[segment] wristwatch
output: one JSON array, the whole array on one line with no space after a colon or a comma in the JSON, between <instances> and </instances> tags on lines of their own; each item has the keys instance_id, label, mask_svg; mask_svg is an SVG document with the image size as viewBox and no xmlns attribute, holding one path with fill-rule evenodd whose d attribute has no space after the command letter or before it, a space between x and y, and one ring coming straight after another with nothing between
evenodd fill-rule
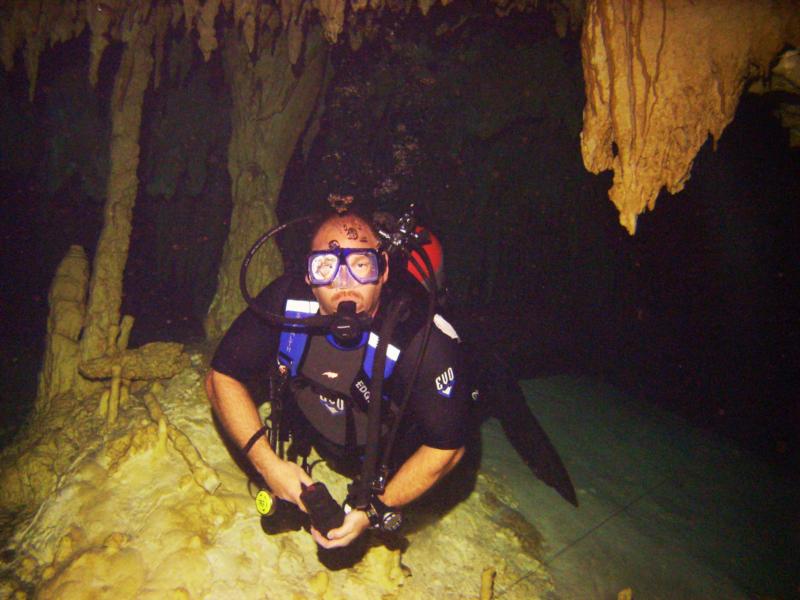
<instances>
[{"instance_id":1,"label":"wristwatch","mask_svg":"<svg viewBox=\"0 0 800 600\"><path fill-rule=\"evenodd\" d=\"M401 512L384 504L377 497L373 496L369 504L365 509L371 528L378 529L388 532L396 531L401 525L403 521L403 517Z\"/></svg>"}]
</instances>

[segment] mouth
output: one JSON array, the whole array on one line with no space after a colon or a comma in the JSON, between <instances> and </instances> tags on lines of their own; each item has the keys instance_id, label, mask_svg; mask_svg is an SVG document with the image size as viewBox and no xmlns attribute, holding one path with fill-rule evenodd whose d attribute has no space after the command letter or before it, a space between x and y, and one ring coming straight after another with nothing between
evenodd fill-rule
<instances>
[{"instance_id":1,"label":"mouth","mask_svg":"<svg viewBox=\"0 0 800 600\"><path fill-rule=\"evenodd\" d=\"M337 293L332 297L332 302L337 304L344 300L353 300L358 304L363 300L360 294L353 292L346 291Z\"/></svg>"}]
</instances>

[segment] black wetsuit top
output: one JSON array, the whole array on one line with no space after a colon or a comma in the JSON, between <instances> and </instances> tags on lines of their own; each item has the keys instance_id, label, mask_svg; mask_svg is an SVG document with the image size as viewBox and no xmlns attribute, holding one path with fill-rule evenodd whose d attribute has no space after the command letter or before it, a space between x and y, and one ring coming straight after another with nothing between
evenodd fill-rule
<instances>
[{"instance_id":1,"label":"black wetsuit top","mask_svg":"<svg viewBox=\"0 0 800 600\"><path fill-rule=\"evenodd\" d=\"M465 378L461 370L459 343L455 332L446 320L437 314L423 360L399 430L395 458L403 460L421 444L440 449L455 449L466 443L468 405ZM346 388L359 382L365 383L362 359L365 348L347 349L338 347L332 338L322 332L308 336L297 379L293 379L294 401L303 408L299 412L310 426L343 451L362 450L360 443L353 445L354 436L346 443L342 437L343 425L336 425L342 406L334 388ZM211 364L213 369L246 384L267 372L276 364L281 330L248 309L238 317L220 342ZM392 373L384 382L384 394L395 407L401 402L410 379L423 334L427 307L425 294L419 288L413 299L410 312L397 327L390 343L401 351ZM269 312L284 314L288 299L315 300L309 288L302 280L284 275L259 293L255 301ZM380 309L372 325L373 332L379 332L392 289L385 287ZM363 421L365 413L356 406L355 414ZM325 380L335 373L336 380ZM363 435L359 435L358 443L363 441Z\"/></svg>"}]
</instances>

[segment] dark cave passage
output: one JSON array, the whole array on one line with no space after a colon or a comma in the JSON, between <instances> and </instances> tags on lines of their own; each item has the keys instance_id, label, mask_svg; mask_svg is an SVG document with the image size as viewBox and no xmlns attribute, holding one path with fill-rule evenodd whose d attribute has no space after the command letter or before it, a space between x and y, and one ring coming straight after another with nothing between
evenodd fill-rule
<instances>
[{"instance_id":1,"label":"dark cave passage","mask_svg":"<svg viewBox=\"0 0 800 600\"><path fill-rule=\"evenodd\" d=\"M559 373L589 374L684 414L697 424L723 431L772 460L785 463L799 459L794 431L800 421L792 380L800 349L800 276L795 247L800 179L798 149L788 149L788 136L771 113L776 99L744 95L736 117L713 152L710 142L698 156L686 189L675 197L662 192L654 212L642 216L636 237L626 235L606 194L611 177L589 175L582 166L578 143L583 97L577 41L533 34L546 27L532 18L527 22L480 24L444 44L430 35L431 25L399 33L388 46L369 49L378 57L368 62L358 53L334 49L335 77L329 89L320 129L306 156L298 149L287 173L277 211L282 220L318 209L329 192L355 194L363 211L403 209L411 200L421 206L429 226L444 242L452 311L495 346L521 379ZM216 271L230 213L230 184L226 170L227 100L218 62L205 66L195 57L176 88L148 96L142 138L143 159L125 282L123 312L135 315L132 346L155 340L193 341L203 337L202 319L216 285ZM3 314L3 365L8 374L2 386L4 432L15 429L33 397L47 311L46 294L56 265L70 244L82 244L91 255L101 224L102 201L86 192L100 167L74 171L53 194L41 165L32 159L25 171L3 163ZM35 126L29 139L45 157L54 121L47 119L76 82L55 77L62 63L44 63L36 104L25 107L25 77L4 75L4 97ZM198 161L163 157L170 148L193 149L195 123L186 120L186 101L216 107L206 126L210 140ZM18 136L3 140L11 151L20 148ZM502 69L511 56L518 57L512 71Z\"/></svg>"}]
</instances>

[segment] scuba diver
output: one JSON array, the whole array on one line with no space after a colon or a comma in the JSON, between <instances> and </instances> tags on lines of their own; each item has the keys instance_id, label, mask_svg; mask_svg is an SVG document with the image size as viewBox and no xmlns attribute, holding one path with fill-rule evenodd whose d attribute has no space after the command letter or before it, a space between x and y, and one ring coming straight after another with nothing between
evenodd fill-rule
<instances>
[{"instance_id":1,"label":"scuba diver","mask_svg":"<svg viewBox=\"0 0 800 600\"><path fill-rule=\"evenodd\" d=\"M403 523L402 508L436 487L434 513L466 496L475 480L460 476L448 486L436 485L458 465L474 477L480 457L480 424L488 417L497 418L513 447L535 475L573 505L578 504L573 484L555 448L528 406L513 371L469 319L464 325L468 340L462 340L443 314L443 257L440 243L428 230L418 226L413 207L398 218L378 212L371 221L348 208L352 198L333 195L328 199L336 212L324 217L302 217L271 229L254 244L241 266L240 287L249 307L234 322L217 347L205 387L217 420L242 457L246 457L270 491L262 490L256 497L257 510L266 516L282 505L284 518L261 521L267 532L301 528L298 516L308 512L311 534L322 550L355 546L366 529L393 532ZM255 253L272 236L297 223L314 220L314 227L302 277L284 274L253 299L246 288L247 269ZM333 469L353 479L346 499L340 506L322 484L313 480L308 458L312 444ZM268 371L271 412L263 427L248 386Z\"/></svg>"},{"instance_id":2,"label":"scuba diver","mask_svg":"<svg viewBox=\"0 0 800 600\"><path fill-rule=\"evenodd\" d=\"M303 278L284 274L252 299L246 290L246 267L253 254L275 229L256 243L242 267L241 288L250 306L233 323L217 347L205 385L214 412L222 428L263 479L274 498L295 505L310 515L312 536L322 549L348 547L368 529L395 531L402 522L402 508L435 487L458 464L465 452L471 400L462 369L461 349L456 331L438 310L436 277L439 265L434 265L422 246L434 247L409 220L393 223L391 231L380 229L334 196L334 212L315 224ZM334 469L353 478L347 499L341 507L320 483L314 483L306 458L311 444ZM269 425L263 426L247 385L269 368L272 409ZM284 454L283 442L291 438L290 454ZM302 455L303 465L293 460ZM414 270L403 268L410 261Z\"/></svg>"}]
</instances>

